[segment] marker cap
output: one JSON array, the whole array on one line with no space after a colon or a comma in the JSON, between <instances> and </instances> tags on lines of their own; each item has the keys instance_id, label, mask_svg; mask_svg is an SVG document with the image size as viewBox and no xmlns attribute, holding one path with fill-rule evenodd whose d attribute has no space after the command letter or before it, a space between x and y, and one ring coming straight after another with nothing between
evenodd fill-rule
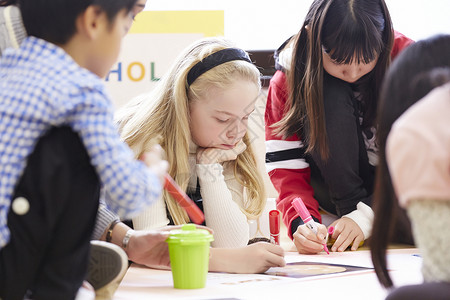
<instances>
[{"instance_id":1,"label":"marker cap","mask_svg":"<svg viewBox=\"0 0 450 300\"><path fill-rule=\"evenodd\" d=\"M270 233L273 234L279 234L280 230L280 212L277 210L271 210L269 213L269 217Z\"/></svg>"},{"instance_id":2,"label":"marker cap","mask_svg":"<svg viewBox=\"0 0 450 300\"><path fill-rule=\"evenodd\" d=\"M332 226L331 225L328 229L328 234L331 236L334 232L334 227Z\"/></svg>"},{"instance_id":3,"label":"marker cap","mask_svg":"<svg viewBox=\"0 0 450 300\"><path fill-rule=\"evenodd\" d=\"M312 218L309 212L300 197L296 197L292 202L292 204L297 212L305 223L311 220Z\"/></svg>"}]
</instances>

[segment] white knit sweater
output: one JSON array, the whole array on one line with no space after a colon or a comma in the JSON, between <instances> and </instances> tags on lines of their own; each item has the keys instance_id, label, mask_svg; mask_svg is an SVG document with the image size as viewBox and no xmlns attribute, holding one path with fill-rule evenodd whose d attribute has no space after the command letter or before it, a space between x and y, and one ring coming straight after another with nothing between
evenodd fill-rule
<instances>
[{"instance_id":1,"label":"white knit sweater","mask_svg":"<svg viewBox=\"0 0 450 300\"><path fill-rule=\"evenodd\" d=\"M190 149L191 154L189 158L190 168L193 172L188 185L188 190L195 190L198 177L200 185L206 225L214 231L214 240L212 244L213 247L229 248L240 247L247 245L249 238L249 224L247 218L240 208L244 206L245 191L243 186L239 184L235 177L231 163L227 162L222 164L210 164L204 165L196 163L195 149ZM153 205L137 217L133 219L133 225L135 229L150 229L165 226L169 223L166 213L165 201L161 198L158 202Z\"/></svg>"}]
</instances>

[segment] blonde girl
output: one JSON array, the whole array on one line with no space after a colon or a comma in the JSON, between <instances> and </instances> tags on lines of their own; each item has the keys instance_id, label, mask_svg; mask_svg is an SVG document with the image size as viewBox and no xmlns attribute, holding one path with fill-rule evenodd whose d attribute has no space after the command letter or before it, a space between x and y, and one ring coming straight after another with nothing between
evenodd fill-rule
<instances>
[{"instance_id":1,"label":"blonde girl","mask_svg":"<svg viewBox=\"0 0 450 300\"><path fill-rule=\"evenodd\" d=\"M243 250L250 239L248 221L259 217L264 209L266 198L262 177L259 173L247 130L248 119L255 107L255 103L260 91L260 73L250 60L246 52L233 46L229 41L218 38L206 38L198 41L184 51L155 89L150 93L136 98L120 111L117 116L123 139L134 150L136 158L157 143L165 150L169 164L169 173L175 180L196 202L204 211L206 225L214 230L214 247L229 248L239 248L247 253L240 257L250 258L251 254L249 249ZM147 229L172 224L182 224L190 221L183 209L166 193L161 201L132 221L137 229ZM264 257L263 261L272 261L267 266L284 264L281 248L265 243L253 246L259 249ZM256 269L238 267L229 270L234 272L239 270L252 271ZM255 262L259 268L263 262Z\"/></svg>"}]
</instances>

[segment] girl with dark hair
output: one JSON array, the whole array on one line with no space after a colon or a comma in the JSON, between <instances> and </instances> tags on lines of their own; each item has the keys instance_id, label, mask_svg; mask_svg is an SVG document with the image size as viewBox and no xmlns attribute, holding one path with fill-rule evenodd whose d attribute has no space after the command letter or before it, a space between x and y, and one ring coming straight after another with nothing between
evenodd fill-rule
<instances>
[{"instance_id":1,"label":"girl with dark hair","mask_svg":"<svg viewBox=\"0 0 450 300\"><path fill-rule=\"evenodd\" d=\"M404 215L403 207L411 220L414 239L420 249L423 259L422 273L426 283L419 286L403 287L391 294L389 299L450 299L450 255L447 250L450 245L450 240L445 230L450 224L450 135L450 35L441 35L417 42L401 54L387 73L382 87L378 110L378 124L377 139L380 148L379 163L376 174L376 190L374 194L374 209L375 215L370 245L374 267L381 284L386 287L392 287L393 283L387 271L386 248L391 239L395 220Z\"/></svg>"},{"instance_id":2,"label":"girl with dark hair","mask_svg":"<svg viewBox=\"0 0 450 300\"><path fill-rule=\"evenodd\" d=\"M282 211L284 221L299 253L317 253L322 251L327 228L320 224L317 236L305 226L291 204L292 200L300 196L316 222L321 222L320 208L338 217L331 225L335 228L332 238L336 239L331 251L343 251L349 246L356 250L359 244L370 236L373 213L371 207L375 166L377 162L377 146L374 139L376 102L383 77L393 56L413 41L393 30L390 16L384 0L314 0L299 33L286 42L276 53L277 70L270 84L265 116L266 124L266 165L272 182L279 193L276 206Z\"/></svg>"}]
</instances>

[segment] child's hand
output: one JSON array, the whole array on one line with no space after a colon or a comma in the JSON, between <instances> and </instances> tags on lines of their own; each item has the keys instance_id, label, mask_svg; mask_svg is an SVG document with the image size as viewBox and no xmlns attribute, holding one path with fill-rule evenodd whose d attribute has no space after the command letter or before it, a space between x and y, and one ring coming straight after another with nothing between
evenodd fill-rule
<instances>
[{"instance_id":1,"label":"child's hand","mask_svg":"<svg viewBox=\"0 0 450 300\"><path fill-rule=\"evenodd\" d=\"M336 252L336 251L341 252L346 250L348 246L352 244L351 250L353 251L358 249L360 242L364 241L364 235L362 231L355 221L349 218L344 217L337 220L329 226L334 226L334 230L333 234L330 238L336 239L336 240L331 249L331 251Z\"/></svg>"},{"instance_id":2,"label":"child's hand","mask_svg":"<svg viewBox=\"0 0 450 300\"><path fill-rule=\"evenodd\" d=\"M234 148L226 150L217 148L199 148L197 152L197 164L210 164L219 163L236 159L238 155L242 153L247 147L245 143L241 140L242 141L238 142Z\"/></svg>"},{"instance_id":3,"label":"child's hand","mask_svg":"<svg viewBox=\"0 0 450 300\"><path fill-rule=\"evenodd\" d=\"M169 230L137 230L139 231L134 231L129 241L127 252L129 259L136 263L148 266L149 267L169 269L170 261L168 247L166 240L169 235Z\"/></svg>"},{"instance_id":4,"label":"child's hand","mask_svg":"<svg viewBox=\"0 0 450 300\"><path fill-rule=\"evenodd\" d=\"M163 185L165 181L164 177L168 170L169 165L167 161L162 159L164 152L164 151L160 145L155 145L151 150L151 151L144 152L139 158L139 160L143 161L158 177L160 180L162 185Z\"/></svg>"},{"instance_id":5,"label":"child's hand","mask_svg":"<svg viewBox=\"0 0 450 300\"><path fill-rule=\"evenodd\" d=\"M262 273L273 267L281 267L285 266L284 251L280 246L265 242L260 242L239 248L211 248L210 270L214 271L234 273Z\"/></svg>"},{"instance_id":6,"label":"child's hand","mask_svg":"<svg viewBox=\"0 0 450 300\"><path fill-rule=\"evenodd\" d=\"M297 231L293 235L293 240L298 252L301 254L315 254L320 252L324 250L323 244L327 242L326 241L327 228L322 224L316 223L318 230L317 235L311 230L305 224L298 226Z\"/></svg>"},{"instance_id":7,"label":"child's hand","mask_svg":"<svg viewBox=\"0 0 450 300\"><path fill-rule=\"evenodd\" d=\"M127 252L129 259L136 263L155 268L170 269L170 261L168 247L166 240L169 236L171 230L181 229L181 225L177 226L168 226L152 230L140 230L134 231L129 241ZM208 230L212 235L213 233L212 229L199 225L195 225L199 229L203 229Z\"/></svg>"}]
</instances>

